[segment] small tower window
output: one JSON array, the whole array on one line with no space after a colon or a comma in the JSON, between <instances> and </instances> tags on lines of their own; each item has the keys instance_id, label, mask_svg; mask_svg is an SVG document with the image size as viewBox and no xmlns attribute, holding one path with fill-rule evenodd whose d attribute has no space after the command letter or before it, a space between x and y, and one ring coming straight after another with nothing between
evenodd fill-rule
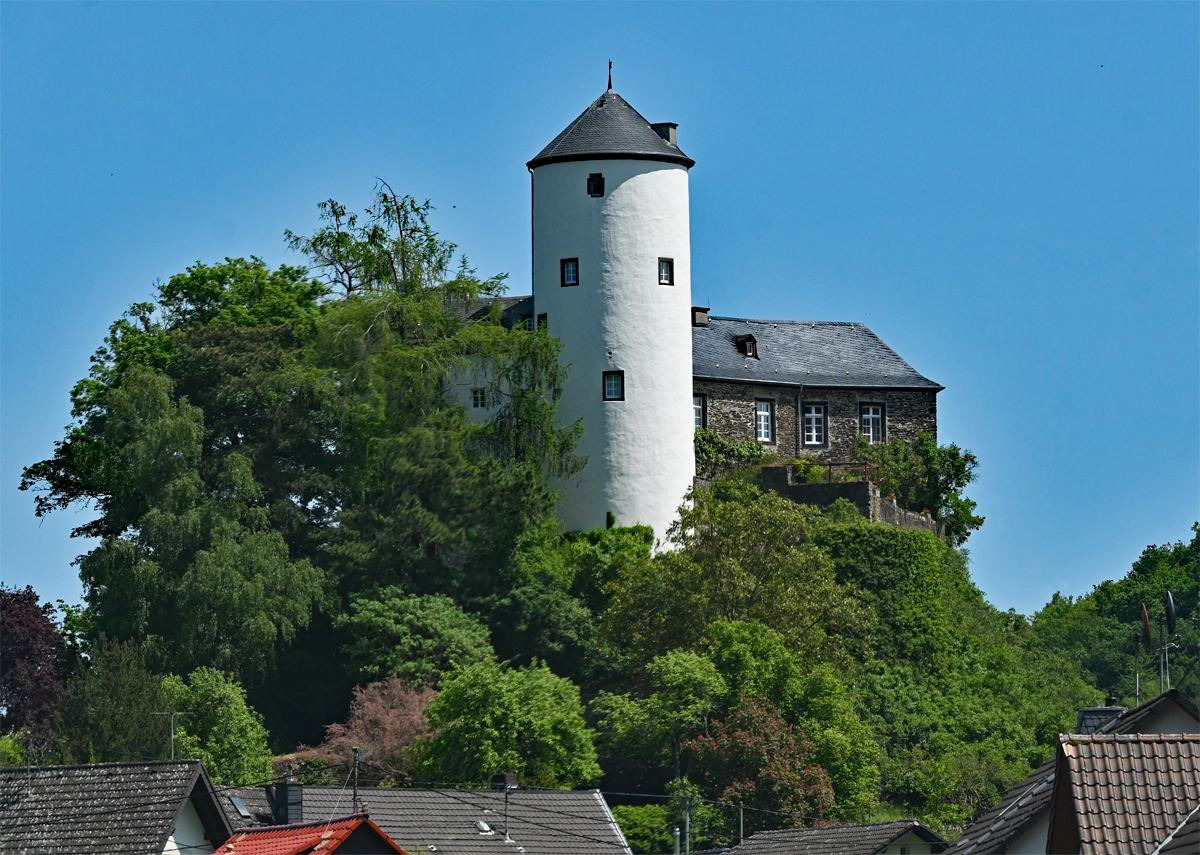
<instances>
[{"instance_id":1,"label":"small tower window","mask_svg":"<svg viewBox=\"0 0 1200 855\"><path fill-rule=\"evenodd\" d=\"M548 313L542 313L537 315L537 329L544 330L548 328Z\"/></svg>"},{"instance_id":2,"label":"small tower window","mask_svg":"<svg viewBox=\"0 0 1200 855\"><path fill-rule=\"evenodd\" d=\"M664 285L674 285L673 264L673 259L660 257L658 261L658 267L659 271L658 278L659 284Z\"/></svg>"},{"instance_id":3,"label":"small tower window","mask_svg":"<svg viewBox=\"0 0 1200 855\"><path fill-rule=\"evenodd\" d=\"M608 401L624 401L624 371L605 371L603 374L603 400Z\"/></svg>"},{"instance_id":4,"label":"small tower window","mask_svg":"<svg viewBox=\"0 0 1200 855\"><path fill-rule=\"evenodd\" d=\"M579 284L578 273L578 258L561 259L561 283L562 287L575 286Z\"/></svg>"},{"instance_id":5,"label":"small tower window","mask_svg":"<svg viewBox=\"0 0 1200 855\"><path fill-rule=\"evenodd\" d=\"M587 192L590 197L603 197L605 187L603 174L599 173L594 173L588 175L587 186Z\"/></svg>"},{"instance_id":6,"label":"small tower window","mask_svg":"<svg viewBox=\"0 0 1200 855\"><path fill-rule=\"evenodd\" d=\"M472 408L479 409L488 408L488 398L486 389L482 388L474 388L471 390Z\"/></svg>"}]
</instances>

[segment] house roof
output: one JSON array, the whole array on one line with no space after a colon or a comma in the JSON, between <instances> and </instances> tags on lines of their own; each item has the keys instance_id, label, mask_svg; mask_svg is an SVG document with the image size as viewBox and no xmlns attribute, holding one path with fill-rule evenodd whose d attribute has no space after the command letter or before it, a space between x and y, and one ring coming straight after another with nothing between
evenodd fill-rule
<instances>
[{"instance_id":1,"label":"house roof","mask_svg":"<svg viewBox=\"0 0 1200 855\"><path fill-rule=\"evenodd\" d=\"M886 849L890 844L911 833L936 846L945 847L949 845L942 837L915 819L880 823L831 826L758 832L732 851L738 855L875 855Z\"/></svg>"},{"instance_id":2,"label":"house roof","mask_svg":"<svg viewBox=\"0 0 1200 855\"><path fill-rule=\"evenodd\" d=\"M1149 853L1174 831L1200 801L1200 734L1075 734L1061 736L1057 758L1055 794L1050 817L1050 849L1059 851L1054 842L1076 834L1069 826L1076 826L1080 853Z\"/></svg>"},{"instance_id":3,"label":"house roof","mask_svg":"<svg viewBox=\"0 0 1200 855\"><path fill-rule=\"evenodd\" d=\"M689 168L696 162L685 155L679 148L661 137L641 115L620 96L610 89L597 99L536 156L526 164L531 169L557 162L588 160L621 159L655 160L680 164Z\"/></svg>"},{"instance_id":4,"label":"house roof","mask_svg":"<svg viewBox=\"0 0 1200 855\"><path fill-rule=\"evenodd\" d=\"M393 840L410 852L427 850L445 855L627 855L630 851L601 794L597 791L540 791L519 789L508 792L508 831L513 843L504 843L504 792L488 790L374 788L359 791L362 808ZM304 787L305 816L330 816L347 807L350 796L338 787ZM475 822L487 822L493 833L481 833Z\"/></svg>"},{"instance_id":5,"label":"house roof","mask_svg":"<svg viewBox=\"0 0 1200 855\"><path fill-rule=\"evenodd\" d=\"M221 845L232 831L217 804L214 787L200 761L158 761L65 766L0 768L0 850L27 853L68 852L78 855L97 853L161 853L187 800L191 799L213 845Z\"/></svg>"},{"instance_id":6,"label":"house roof","mask_svg":"<svg viewBox=\"0 0 1200 855\"><path fill-rule=\"evenodd\" d=\"M225 787L218 795L218 801L232 829L236 829L248 826L275 825L276 819L266 789L262 787ZM250 816L244 816L239 808L238 801Z\"/></svg>"},{"instance_id":7,"label":"house roof","mask_svg":"<svg viewBox=\"0 0 1200 855\"><path fill-rule=\"evenodd\" d=\"M1008 792L1000 802L982 815L956 840L952 849L953 855L991 855L1004 852L1008 844L1032 827L1050 809L1055 775L1055 760L1051 759L1036 769L1028 778ZM1194 718L1200 719L1195 705L1176 689L1172 689L1130 710L1120 713L1099 727L1099 733L1134 733L1169 704L1177 704Z\"/></svg>"},{"instance_id":8,"label":"house roof","mask_svg":"<svg viewBox=\"0 0 1200 855\"><path fill-rule=\"evenodd\" d=\"M799 386L916 389L940 391L943 387L920 374L865 325L851 322L779 321L710 316L707 325L693 326L693 375L701 378ZM740 353L735 342L752 334L757 344L757 359Z\"/></svg>"},{"instance_id":9,"label":"house roof","mask_svg":"<svg viewBox=\"0 0 1200 855\"><path fill-rule=\"evenodd\" d=\"M383 846L368 851L405 852L363 812L353 815L319 821L278 826L240 828L223 846L216 850L215 855L301 855L336 851L353 836L365 833Z\"/></svg>"},{"instance_id":10,"label":"house roof","mask_svg":"<svg viewBox=\"0 0 1200 855\"><path fill-rule=\"evenodd\" d=\"M1200 851L1200 804L1191 811L1186 820L1178 826L1154 851L1151 855L1194 855Z\"/></svg>"}]
</instances>

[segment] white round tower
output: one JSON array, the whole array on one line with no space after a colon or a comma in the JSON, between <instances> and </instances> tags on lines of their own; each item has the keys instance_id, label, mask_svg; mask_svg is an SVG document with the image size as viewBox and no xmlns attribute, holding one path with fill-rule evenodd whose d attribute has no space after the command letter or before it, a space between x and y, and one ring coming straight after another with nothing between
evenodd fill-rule
<instances>
[{"instance_id":1,"label":"white round tower","mask_svg":"<svg viewBox=\"0 0 1200 855\"><path fill-rule=\"evenodd\" d=\"M562 425L582 418L584 433L577 452L588 459L581 473L558 483L558 515L567 531L646 523L662 540L694 477L688 169L695 163L677 148L674 123L651 125L610 88L528 164L532 175L534 312L562 344L561 361L570 368L558 412Z\"/></svg>"}]
</instances>

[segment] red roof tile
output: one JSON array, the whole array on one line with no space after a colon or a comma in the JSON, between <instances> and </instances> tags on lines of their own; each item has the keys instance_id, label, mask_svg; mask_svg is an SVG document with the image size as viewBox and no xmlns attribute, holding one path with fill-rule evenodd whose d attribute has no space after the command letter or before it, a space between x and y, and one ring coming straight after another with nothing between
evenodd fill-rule
<instances>
[{"instance_id":1,"label":"red roof tile","mask_svg":"<svg viewBox=\"0 0 1200 855\"><path fill-rule=\"evenodd\" d=\"M313 855L334 852L362 827L393 848L395 852L405 855L404 851L363 813L329 820L280 826L250 827L240 829L220 848L216 851L215 855Z\"/></svg>"}]
</instances>

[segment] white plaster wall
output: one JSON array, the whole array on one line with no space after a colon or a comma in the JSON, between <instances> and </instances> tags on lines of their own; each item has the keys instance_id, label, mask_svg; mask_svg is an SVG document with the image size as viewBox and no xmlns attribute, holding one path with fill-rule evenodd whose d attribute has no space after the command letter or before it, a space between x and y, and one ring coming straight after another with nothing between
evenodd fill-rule
<instances>
[{"instance_id":1,"label":"white plaster wall","mask_svg":"<svg viewBox=\"0 0 1200 855\"><path fill-rule=\"evenodd\" d=\"M913 833L908 833L897 840L884 849L881 855L928 855L934 851L932 844L924 840L919 836Z\"/></svg>"},{"instance_id":2,"label":"white plaster wall","mask_svg":"<svg viewBox=\"0 0 1200 855\"><path fill-rule=\"evenodd\" d=\"M1049 830L1049 817L1050 809L1048 805L1041 813L1033 825L1011 843L1005 851L1014 855L1044 855L1047 849Z\"/></svg>"},{"instance_id":3,"label":"white plaster wall","mask_svg":"<svg viewBox=\"0 0 1200 855\"><path fill-rule=\"evenodd\" d=\"M206 837L203 825L191 800L187 799L176 819L175 826L165 845L162 855L176 855L176 853L187 853L187 855L210 855L215 851L215 847Z\"/></svg>"},{"instance_id":4,"label":"white plaster wall","mask_svg":"<svg viewBox=\"0 0 1200 855\"><path fill-rule=\"evenodd\" d=\"M1144 722L1137 732L1143 734L1163 734L1186 733L1194 734L1200 732L1200 723L1175 703L1169 702L1162 705L1161 712Z\"/></svg>"},{"instance_id":5,"label":"white plaster wall","mask_svg":"<svg viewBox=\"0 0 1200 855\"><path fill-rule=\"evenodd\" d=\"M648 524L663 538L694 476L690 305L690 230L687 168L676 164L634 160L603 160L549 164L533 170L533 258L535 314L547 313L549 333L562 341L561 360L571 367L558 409L560 422L567 425L582 416L585 433L577 452L590 458L581 474L558 484L560 518L567 531L602 528L610 511L621 525ZM625 401L602 401L602 371L625 371ZM578 257L580 285L565 288L560 286L560 259ZM658 285L658 258L674 259L674 286ZM586 194L587 176L599 172L605 176L605 196L595 199Z\"/></svg>"}]
</instances>

